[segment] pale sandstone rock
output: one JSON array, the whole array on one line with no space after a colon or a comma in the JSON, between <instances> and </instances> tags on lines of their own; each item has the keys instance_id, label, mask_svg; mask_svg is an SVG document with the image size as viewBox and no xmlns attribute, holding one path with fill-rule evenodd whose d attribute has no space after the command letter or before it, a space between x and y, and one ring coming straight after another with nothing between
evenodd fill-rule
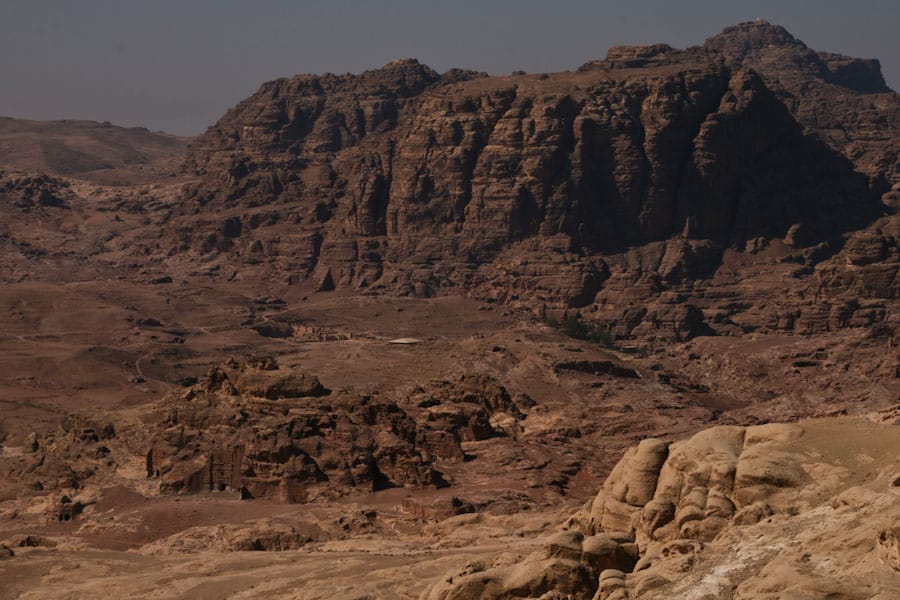
<instances>
[{"instance_id":1,"label":"pale sandstone rock","mask_svg":"<svg viewBox=\"0 0 900 600\"><path fill-rule=\"evenodd\" d=\"M878 554L880 559L888 566L896 570L900 571L900 528L895 527L881 531L878 535Z\"/></svg>"},{"instance_id":2,"label":"pale sandstone rock","mask_svg":"<svg viewBox=\"0 0 900 600\"><path fill-rule=\"evenodd\" d=\"M581 591L597 600L622 599L720 598L724 592L743 599L808 598L885 598L900 590L898 536L893 524L900 516L890 456L896 453L894 431L876 430L861 438L858 429L867 425L813 420L799 424L750 427L716 427L669 446L663 465L651 462L658 478L652 498L640 507L619 500L632 488L630 478L642 483L650 470L633 468L640 447L629 449L610 474L588 511L578 512L569 523L592 535L583 538L571 530L548 539L547 555L574 558L581 539L582 562L596 578ZM883 463L866 477L841 465L841 436L854 436L853 452L860 453L859 443L866 444L865 457L878 456ZM539 556L524 560L522 570L541 569ZM655 441L641 444L646 448L665 448Z\"/></svg>"}]
</instances>

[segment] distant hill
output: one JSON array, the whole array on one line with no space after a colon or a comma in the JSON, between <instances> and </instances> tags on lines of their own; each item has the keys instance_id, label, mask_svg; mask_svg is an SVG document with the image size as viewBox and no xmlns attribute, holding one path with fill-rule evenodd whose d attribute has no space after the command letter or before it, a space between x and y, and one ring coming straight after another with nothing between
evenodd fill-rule
<instances>
[{"instance_id":1,"label":"distant hill","mask_svg":"<svg viewBox=\"0 0 900 600\"><path fill-rule=\"evenodd\" d=\"M24 170L35 170L57 175L79 178L102 184L134 184L176 173L189 138L151 131L144 128L124 128L105 123L77 120L37 121L0 117L0 167Z\"/></svg>"}]
</instances>

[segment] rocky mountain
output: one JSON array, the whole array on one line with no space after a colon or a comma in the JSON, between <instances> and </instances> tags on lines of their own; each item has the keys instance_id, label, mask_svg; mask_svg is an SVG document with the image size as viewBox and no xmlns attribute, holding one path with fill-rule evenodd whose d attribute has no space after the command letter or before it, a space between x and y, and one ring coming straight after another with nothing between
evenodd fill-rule
<instances>
[{"instance_id":1,"label":"rocky mountain","mask_svg":"<svg viewBox=\"0 0 900 600\"><path fill-rule=\"evenodd\" d=\"M728 27L719 34L708 39L703 46L678 51L666 45L611 47L605 60L586 63L580 69L645 67L655 64L672 64L693 59L707 59L733 66L747 66L760 74L768 85L806 130L852 160L857 170L870 176L874 187L886 191L889 186L898 182L898 149L896 137L900 106L896 94L885 84L878 59L862 59L812 50L782 27L761 20Z\"/></svg>"},{"instance_id":2,"label":"rocky mountain","mask_svg":"<svg viewBox=\"0 0 900 600\"><path fill-rule=\"evenodd\" d=\"M758 21L729 28L699 47L678 51L663 45L612 48L605 60L588 63L575 72L497 77L456 70L441 75L411 59L358 75L301 76L269 82L192 143L186 167L199 179L186 187L180 214L169 223L166 252L172 261L227 261L246 277L276 277L316 289L355 288L428 296L453 291L557 314L572 309L615 330L618 338L688 338L701 332L835 327L838 321L875 323L888 318L884 302L897 298L895 217L899 96L885 87L877 62L812 51L782 28ZM773 278L757 274L781 270L790 277L791 305L775 313L761 305ZM867 306L847 306L837 280L866 288ZM873 276L843 267L885 261L892 267ZM837 320L821 315L822 307L845 315ZM879 256L849 256L865 247Z\"/></svg>"}]
</instances>

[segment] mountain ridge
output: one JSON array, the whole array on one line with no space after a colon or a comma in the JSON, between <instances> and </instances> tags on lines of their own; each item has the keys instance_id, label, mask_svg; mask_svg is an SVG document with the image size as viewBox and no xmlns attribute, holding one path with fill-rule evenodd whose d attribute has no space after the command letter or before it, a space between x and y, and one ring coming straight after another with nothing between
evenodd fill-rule
<instances>
[{"instance_id":1,"label":"mountain ridge","mask_svg":"<svg viewBox=\"0 0 900 600\"><path fill-rule=\"evenodd\" d=\"M174 177L180 169L181 156L186 146L187 138L160 132L154 132L142 127L120 127L106 122L72 119L45 121L0 117L0 163L4 168L25 171L43 171L50 175L72 177L100 184L126 185L136 182L144 182L163 177Z\"/></svg>"},{"instance_id":2,"label":"mountain ridge","mask_svg":"<svg viewBox=\"0 0 900 600\"><path fill-rule=\"evenodd\" d=\"M357 75L301 75L271 82L229 111L190 147L185 169L195 176L168 236L179 241L167 251L172 260L215 263L227 256L242 277L274 277L316 289L346 288L427 296L458 290L480 298L554 310L577 309L633 335L650 316L633 317L612 306L608 284L624 277L626 287L648 286L641 300L651 304L670 292L705 313L721 313L722 308L697 298L695 284L720 274L729 248L749 257L751 245L790 238L780 257L805 264L809 272L798 277L811 290L814 266L841 251L846 237L890 213L897 179L900 96L885 90L877 63L814 52L782 28L764 22L735 25L697 47L679 51L663 45L620 47L573 72L495 77L458 69L443 75L409 58ZM676 329L710 331L697 323L697 309L676 310ZM895 296L896 282L888 284L888 298Z\"/></svg>"}]
</instances>

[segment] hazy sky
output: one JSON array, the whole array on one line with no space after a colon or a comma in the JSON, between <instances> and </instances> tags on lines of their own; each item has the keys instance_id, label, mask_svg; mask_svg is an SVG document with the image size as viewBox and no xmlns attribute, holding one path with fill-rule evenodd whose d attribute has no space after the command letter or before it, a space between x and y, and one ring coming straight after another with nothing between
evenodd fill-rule
<instances>
[{"instance_id":1,"label":"hazy sky","mask_svg":"<svg viewBox=\"0 0 900 600\"><path fill-rule=\"evenodd\" d=\"M782 25L814 49L880 59L889 85L900 89L900 0L763 0L736 2L725 0L570 0L441 0L325 1L253 0L0 0L0 115L36 119L85 118L186 134L197 134L266 80L306 72L359 72L401 57L415 57L439 71L462 66L501 75L519 69L531 72L573 69L590 59L603 57L610 44L666 42L680 48L700 43L729 24L761 18Z\"/></svg>"}]
</instances>

